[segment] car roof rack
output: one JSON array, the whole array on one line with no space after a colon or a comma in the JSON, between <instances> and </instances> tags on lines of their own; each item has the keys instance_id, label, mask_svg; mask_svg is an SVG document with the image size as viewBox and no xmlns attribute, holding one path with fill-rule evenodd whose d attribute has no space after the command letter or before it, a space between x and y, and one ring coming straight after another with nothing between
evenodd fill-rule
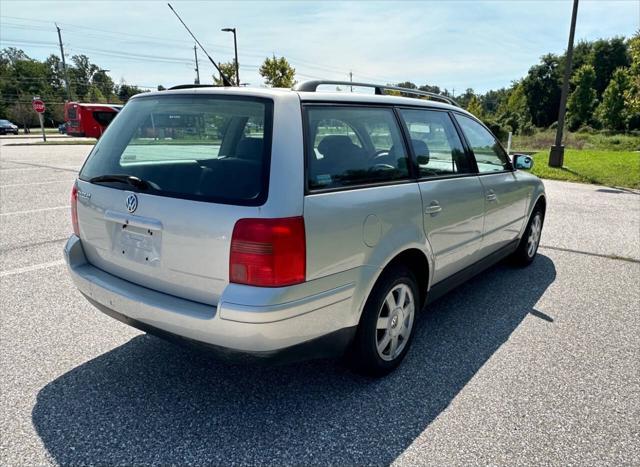
<instances>
[{"instance_id":1,"label":"car roof rack","mask_svg":"<svg viewBox=\"0 0 640 467\"><path fill-rule=\"evenodd\" d=\"M311 92L316 92L318 87L322 85L332 85L349 86L375 88L375 95L384 95L384 90L398 91L402 93L418 96L428 97L435 100L439 100L448 104L460 107L460 106L453 98L439 94L426 91L387 85L346 81L320 80L313 80L300 83L293 87L294 91Z\"/></svg>"},{"instance_id":2,"label":"car roof rack","mask_svg":"<svg viewBox=\"0 0 640 467\"><path fill-rule=\"evenodd\" d=\"M181 84L183 85L178 85L170 87L168 90L177 90L181 89L198 88L222 87L224 87L223 85L205 84Z\"/></svg>"}]
</instances>

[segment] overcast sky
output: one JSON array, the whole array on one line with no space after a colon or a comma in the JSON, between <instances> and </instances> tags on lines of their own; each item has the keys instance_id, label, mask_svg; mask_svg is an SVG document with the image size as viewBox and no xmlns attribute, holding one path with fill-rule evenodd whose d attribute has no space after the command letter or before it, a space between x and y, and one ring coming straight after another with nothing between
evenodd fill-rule
<instances>
[{"instance_id":1,"label":"overcast sky","mask_svg":"<svg viewBox=\"0 0 640 467\"><path fill-rule=\"evenodd\" d=\"M428 83L459 92L470 87L479 92L503 87L520 78L547 52L561 53L567 46L572 0L504 1L469 1L455 0L396 2L259 1L201 2L174 0L172 4L217 62L233 59L233 35L219 31L224 27L237 27L241 80L257 87L263 82L257 71L264 57L273 53L285 56L295 68L297 81L318 78L347 79L351 70L354 80L388 83L409 80L419 84ZM194 82L193 42L163 1L14 1L0 0L0 47L20 47L32 58L43 59L52 53L59 54L55 22L61 27L66 56L85 53L101 67L109 70L114 80L154 88L159 84L166 86ZM640 28L640 0L580 0L576 39L594 39L619 35L630 37ZM214 69L200 53L201 82L209 81Z\"/></svg>"}]
</instances>

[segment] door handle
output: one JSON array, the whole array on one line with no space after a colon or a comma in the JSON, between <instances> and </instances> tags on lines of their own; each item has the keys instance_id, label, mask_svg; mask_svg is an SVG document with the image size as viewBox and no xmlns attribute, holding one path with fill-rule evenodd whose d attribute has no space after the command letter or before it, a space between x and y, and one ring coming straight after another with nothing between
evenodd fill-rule
<instances>
[{"instance_id":1,"label":"door handle","mask_svg":"<svg viewBox=\"0 0 640 467\"><path fill-rule=\"evenodd\" d=\"M493 190L488 190L486 196L487 201L495 201L497 200L497 196Z\"/></svg>"},{"instance_id":2,"label":"door handle","mask_svg":"<svg viewBox=\"0 0 640 467\"><path fill-rule=\"evenodd\" d=\"M437 201L434 201L430 203L430 204L425 210L425 214L429 214L433 215L438 213L442 211L442 208Z\"/></svg>"}]
</instances>

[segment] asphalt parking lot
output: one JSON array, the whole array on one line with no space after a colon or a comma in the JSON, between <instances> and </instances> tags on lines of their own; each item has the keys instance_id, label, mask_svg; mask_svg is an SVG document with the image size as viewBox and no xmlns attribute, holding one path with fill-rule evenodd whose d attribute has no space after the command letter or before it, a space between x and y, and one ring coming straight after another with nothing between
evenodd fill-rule
<instances>
[{"instance_id":1,"label":"asphalt parking lot","mask_svg":"<svg viewBox=\"0 0 640 467\"><path fill-rule=\"evenodd\" d=\"M70 232L69 197L72 180L91 146L5 146L0 147L0 408L0 464L5 465L66 464L403 464L462 465L471 464L640 465L640 194L607 187L547 182L549 205L539 258L526 270L500 264L433 304L419 320L413 347L402 367L384 380L359 378L334 361L318 361L282 367L228 366L138 332L97 312L73 287L62 261L62 247Z\"/></svg>"}]
</instances>

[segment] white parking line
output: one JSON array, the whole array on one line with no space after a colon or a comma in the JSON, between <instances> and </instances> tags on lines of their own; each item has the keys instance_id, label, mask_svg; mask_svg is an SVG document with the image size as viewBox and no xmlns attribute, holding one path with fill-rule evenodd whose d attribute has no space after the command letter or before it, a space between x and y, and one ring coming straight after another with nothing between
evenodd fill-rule
<instances>
[{"instance_id":1,"label":"white parking line","mask_svg":"<svg viewBox=\"0 0 640 467\"><path fill-rule=\"evenodd\" d=\"M73 184L74 179L70 179L66 180L59 180L40 182L24 183L20 183L0 185L0 190L1 188L14 187L20 187L38 185L42 185L60 183L67 183L71 186L72 182Z\"/></svg>"},{"instance_id":2,"label":"white parking line","mask_svg":"<svg viewBox=\"0 0 640 467\"><path fill-rule=\"evenodd\" d=\"M32 271L37 270L44 269L57 266L64 264L64 260L59 260L51 262L42 263L30 266L19 268L12 269L5 271L0 271L0 277L2 277L14 275Z\"/></svg>"},{"instance_id":3,"label":"white parking line","mask_svg":"<svg viewBox=\"0 0 640 467\"><path fill-rule=\"evenodd\" d=\"M0 168L0 171L4 172L13 171L20 171L39 170L51 170L50 168L46 167L23 167L25 168L19 167L21 168Z\"/></svg>"},{"instance_id":4,"label":"white parking line","mask_svg":"<svg viewBox=\"0 0 640 467\"><path fill-rule=\"evenodd\" d=\"M46 208L37 209L29 210L17 211L5 213L0 214L0 216L4 216L15 215L32 213L48 211L53 210L70 209L69 205L65 206L61 206Z\"/></svg>"}]
</instances>

